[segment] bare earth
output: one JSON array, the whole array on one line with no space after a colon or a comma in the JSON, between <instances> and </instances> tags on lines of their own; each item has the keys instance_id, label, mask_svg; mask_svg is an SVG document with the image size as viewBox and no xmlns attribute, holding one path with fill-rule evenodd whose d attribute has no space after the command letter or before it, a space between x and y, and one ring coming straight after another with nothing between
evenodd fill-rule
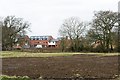
<instances>
[{"instance_id":1,"label":"bare earth","mask_svg":"<svg viewBox=\"0 0 120 80\"><path fill-rule=\"evenodd\" d=\"M39 58L3 58L2 61L3 66L2 64L3 69L2 73L5 75L9 75L23 76L28 76L34 79L37 78L41 77L45 79L49 78L57 78L55 79L64 78L96 78L100 78L100 80L102 80L104 78L106 80L108 79L109 80L113 78L118 75L118 57L120 58L120 56L103 56L87 55L74 55L72 56L57 57ZM94 79L86 79L89 80L96 80Z\"/></svg>"}]
</instances>

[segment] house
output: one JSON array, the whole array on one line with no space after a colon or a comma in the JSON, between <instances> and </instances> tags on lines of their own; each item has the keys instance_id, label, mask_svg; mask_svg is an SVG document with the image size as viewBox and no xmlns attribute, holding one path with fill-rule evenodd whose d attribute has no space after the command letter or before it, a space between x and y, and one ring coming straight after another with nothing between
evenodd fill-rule
<instances>
[{"instance_id":1,"label":"house","mask_svg":"<svg viewBox=\"0 0 120 80\"><path fill-rule=\"evenodd\" d=\"M23 36L19 36L17 40L17 41L21 41L13 46L13 47L17 49L18 49L25 48L23 49L30 48L59 48L60 46L60 39L55 39L51 36L50 35L46 36L32 36L28 37L27 35Z\"/></svg>"},{"instance_id":2,"label":"house","mask_svg":"<svg viewBox=\"0 0 120 80\"><path fill-rule=\"evenodd\" d=\"M44 48L49 47L48 42L54 38L51 36L31 36L30 39L30 46L33 48Z\"/></svg>"},{"instance_id":3,"label":"house","mask_svg":"<svg viewBox=\"0 0 120 80\"><path fill-rule=\"evenodd\" d=\"M22 36L18 35L16 39L16 42L18 43L14 44L13 48L16 49L26 48L30 48L29 43L30 40L28 36L26 35Z\"/></svg>"},{"instance_id":4,"label":"house","mask_svg":"<svg viewBox=\"0 0 120 80\"><path fill-rule=\"evenodd\" d=\"M91 44L92 48L94 48L94 49L101 45L103 43L99 40L97 40Z\"/></svg>"},{"instance_id":5,"label":"house","mask_svg":"<svg viewBox=\"0 0 120 80\"><path fill-rule=\"evenodd\" d=\"M48 46L51 47L59 48L60 43L59 39L53 39L48 42Z\"/></svg>"}]
</instances>

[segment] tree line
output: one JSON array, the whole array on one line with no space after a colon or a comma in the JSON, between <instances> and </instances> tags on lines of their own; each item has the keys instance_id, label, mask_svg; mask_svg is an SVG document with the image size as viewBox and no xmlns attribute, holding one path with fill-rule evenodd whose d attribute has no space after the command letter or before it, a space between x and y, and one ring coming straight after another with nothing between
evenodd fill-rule
<instances>
[{"instance_id":1,"label":"tree line","mask_svg":"<svg viewBox=\"0 0 120 80\"><path fill-rule=\"evenodd\" d=\"M62 44L61 45L62 51L71 51L75 52L84 51L103 52L109 52L118 51L118 52L120 51L119 34L118 36L119 28L118 30L119 26L118 19L118 14L117 12L107 11L97 11L99 12L94 12L94 16L91 22L88 23L80 21L81 20L77 17L73 17L66 19L62 25L59 30L60 35L64 37L62 40ZM66 39L65 37L66 36L70 39Z\"/></svg>"},{"instance_id":2,"label":"tree line","mask_svg":"<svg viewBox=\"0 0 120 80\"><path fill-rule=\"evenodd\" d=\"M85 51L92 52L90 51L97 52L114 52L112 51L120 52L120 33L119 29L120 30L119 18L118 18L119 16L117 12L109 11L97 11L99 12L94 12L94 16L91 22L85 22L81 21L79 17L71 17L67 19L65 19L59 30L59 32L62 37L60 47L62 51L66 51L71 52L69 51L76 52ZM0 20L0 28L2 32L2 49L5 50L12 50L13 45L14 45L23 41L24 40L19 37L23 37L26 33L27 30L29 30L30 24L29 22L25 21L21 18L17 18L14 16L8 16L3 19Z\"/></svg>"}]
</instances>

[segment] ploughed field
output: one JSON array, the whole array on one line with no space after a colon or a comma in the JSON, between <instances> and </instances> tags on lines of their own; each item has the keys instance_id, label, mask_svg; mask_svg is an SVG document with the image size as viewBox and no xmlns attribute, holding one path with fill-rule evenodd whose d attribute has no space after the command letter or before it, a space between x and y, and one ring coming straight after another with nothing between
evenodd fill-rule
<instances>
[{"instance_id":1,"label":"ploughed field","mask_svg":"<svg viewBox=\"0 0 120 80\"><path fill-rule=\"evenodd\" d=\"M118 56L120 59L120 56L115 55L109 56L103 56L92 54L75 54L73 55L67 56L63 56L45 57L8 57L2 58L2 74L4 75L15 76L13 75L20 76L28 76L33 79L37 79L41 77L41 78L48 79L52 78L56 79L63 78L81 78L79 79L85 78L100 78L100 80L104 79L107 80L117 77L119 75L118 72ZM94 80L95 79L90 79L92 80ZM44 54L46 54L45 52Z\"/></svg>"}]
</instances>

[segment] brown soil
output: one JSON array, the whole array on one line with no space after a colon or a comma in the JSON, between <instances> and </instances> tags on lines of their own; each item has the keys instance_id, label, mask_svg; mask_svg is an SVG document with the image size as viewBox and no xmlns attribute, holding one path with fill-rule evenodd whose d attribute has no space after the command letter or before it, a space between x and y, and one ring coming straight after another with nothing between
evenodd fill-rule
<instances>
[{"instance_id":1,"label":"brown soil","mask_svg":"<svg viewBox=\"0 0 120 80\"><path fill-rule=\"evenodd\" d=\"M2 62L3 69L2 73L5 75L9 75L23 76L28 76L32 78L39 78L40 76L47 79L48 78L58 78L56 79L63 78L95 78L104 78L106 80L110 78L114 78L117 74L118 76L118 56L111 56L107 57L90 55L75 55L73 56L61 57L57 57L39 58L4 58L2 59L3 63ZM93 79L86 79L89 80L95 80ZM99 79L101 80L103 79Z\"/></svg>"}]
</instances>

